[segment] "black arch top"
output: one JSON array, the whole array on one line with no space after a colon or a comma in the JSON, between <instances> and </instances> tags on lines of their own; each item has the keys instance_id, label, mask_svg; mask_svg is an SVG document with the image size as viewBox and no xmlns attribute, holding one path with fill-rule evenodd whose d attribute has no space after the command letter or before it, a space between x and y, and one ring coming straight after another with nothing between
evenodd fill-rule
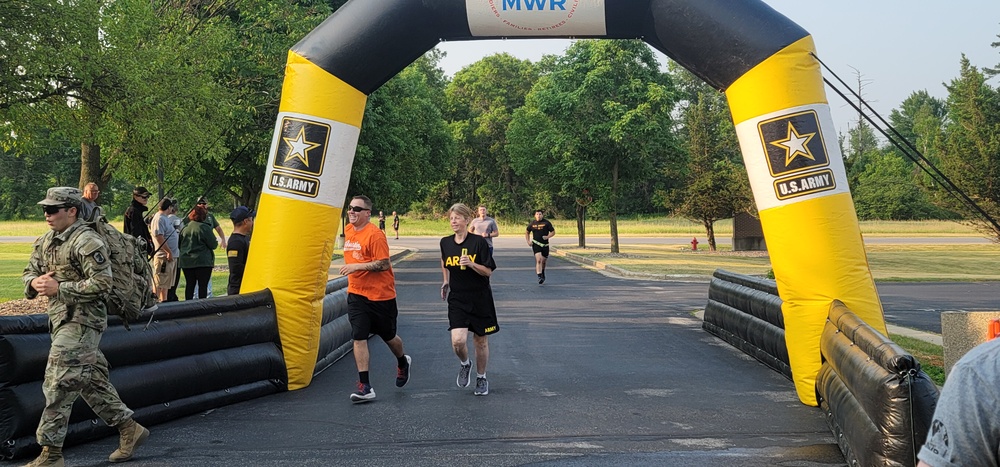
<instances>
[{"instance_id":1,"label":"black arch top","mask_svg":"<svg viewBox=\"0 0 1000 467\"><path fill-rule=\"evenodd\" d=\"M640 38L673 59L717 89L724 90L747 71L786 46L808 35L805 30L759 0L605 0L606 35L592 37L617 39ZM367 95L371 93L442 40L494 39L499 37L472 36L467 18L465 0L350 0L291 49ZM548 38L565 36L538 36Z\"/></svg>"}]
</instances>

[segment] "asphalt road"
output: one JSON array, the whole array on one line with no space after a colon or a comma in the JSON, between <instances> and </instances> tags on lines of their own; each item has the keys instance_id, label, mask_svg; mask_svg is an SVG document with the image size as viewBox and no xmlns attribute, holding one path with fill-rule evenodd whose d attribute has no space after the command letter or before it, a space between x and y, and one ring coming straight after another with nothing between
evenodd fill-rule
<instances>
[{"instance_id":1,"label":"asphalt road","mask_svg":"<svg viewBox=\"0 0 1000 467\"><path fill-rule=\"evenodd\" d=\"M530 250L498 248L498 269L492 280L502 330L490 338L490 395L480 398L454 384L458 363L450 347L445 307L437 295L441 278L437 248L424 248L395 266L400 307L399 333L413 358L411 382L403 389L394 387L394 358L381 342L372 342L372 381L379 399L371 403L353 406L348 398L357 376L351 355L331 366L306 388L225 407L153 427L151 436L130 466L293 466L314 465L422 466L452 465L489 466L537 465L542 466L702 466L845 465L820 409L800 404L790 381L702 330L692 312L705 306L706 283L650 281L609 277L553 256L544 285L537 285ZM68 465L104 465L117 440L109 438L66 449Z\"/></svg>"}]
</instances>

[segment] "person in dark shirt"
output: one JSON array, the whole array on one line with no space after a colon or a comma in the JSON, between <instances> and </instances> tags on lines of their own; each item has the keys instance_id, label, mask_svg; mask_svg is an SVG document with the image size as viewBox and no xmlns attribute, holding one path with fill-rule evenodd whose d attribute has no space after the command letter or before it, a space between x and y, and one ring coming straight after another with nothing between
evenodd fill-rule
<instances>
[{"instance_id":1,"label":"person in dark shirt","mask_svg":"<svg viewBox=\"0 0 1000 467\"><path fill-rule=\"evenodd\" d=\"M153 254L153 243L149 227L144 218L144 213L148 210L147 205L151 194L144 186L136 186L133 190L133 199L130 205L126 210L124 216L124 233L140 238L146 241L147 245L147 258Z\"/></svg>"},{"instance_id":2,"label":"person in dark shirt","mask_svg":"<svg viewBox=\"0 0 1000 467\"><path fill-rule=\"evenodd\" d=\"M239 293L246 264L251 234L253 229L255 212L244 206L239 206L231 212L230 217L233 223L234 228L227 245L227 256L229 267L229 279L227 291L227 295L235 295Z\"/></svg>"},{"instance_id":3,"label":"person in dark shirt","mask_svg":"<svg viewBox=\"0 0 1000 467\"><path fill-rule=\"evenodd\" d=\"M536 273L538 277L538 283L541 284L545 282L545 268L550 249L548 240L555 236L555 230L552 224L548 220L544 219L544 211L540 209L534 212L535 220L527 226L525 237L528 245L532 248L536 261Z\"/></svg>"},{"instance_id":4,"label":"person in dark shirt","mask_svg":"<svg viewBox=\"0 0 1000 467\"><path fill-rule=\"evenodd\" d=\"M440 243L443 283L440 297L448 303L449 327L453 349L461 364L456 382L459 387L468 387L472 364L469 358L467 340L470 332L474 334L473 339L475 347L477 376L474 395L485 396L490 392L486 374L489 357L488 336L499 331L495 306L489 279L496 267L491 254L488 242L481 236L468 232L468 227L474 215L469 206L459 203L452 206L449 211L450 225L455 234L441 239Z\"/></svg>"}]
</instances>

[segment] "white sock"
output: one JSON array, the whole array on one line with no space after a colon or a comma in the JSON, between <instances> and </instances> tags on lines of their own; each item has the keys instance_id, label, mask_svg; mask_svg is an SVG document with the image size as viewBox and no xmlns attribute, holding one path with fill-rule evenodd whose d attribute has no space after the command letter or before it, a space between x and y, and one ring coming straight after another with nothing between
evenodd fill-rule
<instances>
[{"instance_id":1,"label":"white sock","mask_svg":"<svg viewBox=\"0 0 1000 467\"><path fill-rule=\"evenodd\" d=\"M486 378L486 374L485 373L481 374L480 375L477 371L477 377L480 378Z\"/></svg>"},{"instance_id":2,"label":"white sock","mask_svg":"<svg viewBox=\"0 0 1000 467\"><path fill-rule=\"evenodd\" d=\"M462 366L467 366L471 365L471 361L470 360L466 360L462 362L461 363Z\"/></svg>"}]
</instances>

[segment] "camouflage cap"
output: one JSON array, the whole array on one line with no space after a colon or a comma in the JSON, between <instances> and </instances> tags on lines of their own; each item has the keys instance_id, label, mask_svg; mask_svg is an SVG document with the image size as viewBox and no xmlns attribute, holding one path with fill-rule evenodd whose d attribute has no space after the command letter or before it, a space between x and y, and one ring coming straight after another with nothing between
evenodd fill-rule
<instances>
[{"instance_id":1,"label":"camouflage cap","mask_svg":"<svg viewBox=\"0 0 1000 467\"><path fill-rule=\"evenodd\" d=\"M82 191L77 188L71 187L55 187L47 189L46 198L36 204L47 206L61 206L66 205L79 207L83 204Z\"/></svg>"}]
</instances>

